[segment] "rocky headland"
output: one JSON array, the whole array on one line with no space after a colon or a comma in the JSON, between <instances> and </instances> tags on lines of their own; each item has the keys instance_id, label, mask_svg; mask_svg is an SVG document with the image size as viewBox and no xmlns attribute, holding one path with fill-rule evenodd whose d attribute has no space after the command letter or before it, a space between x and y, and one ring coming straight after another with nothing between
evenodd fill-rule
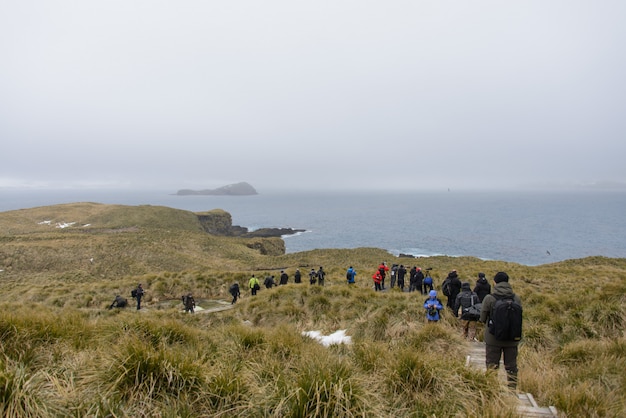
<instances>
[{"instance_id":1,"label":"rocky headland","mask_svg":"<svg viewBox=\"0 0 626 418\"><path fill-rule=\"evenodd\" d=\"M253 186L248 183L244 182L237 183L228 185L215 189L194 190L186 189L182 189L177 191L176 195L182 196L197 195L212 195L219 196L223 195L234 196L240 196L257 195L258 193Z\"/></svg>"}]
</instances>

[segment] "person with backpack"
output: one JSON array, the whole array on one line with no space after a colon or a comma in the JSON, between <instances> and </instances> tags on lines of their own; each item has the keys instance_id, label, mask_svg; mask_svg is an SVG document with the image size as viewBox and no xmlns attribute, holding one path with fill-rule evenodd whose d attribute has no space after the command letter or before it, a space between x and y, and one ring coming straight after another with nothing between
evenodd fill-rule
<instances>
[{"instance_id":1,"label":"person with backpack","mask_svg":"<svg viewBox=\"0 0 626 418\"><path fill-rule=\"evenodd\" d=\"M283 270L281 270L281 276L280 274L279 284L282 285L286 285L288 282L288 274Z\"/></svg>"},{"instance_id":2,"label":"person with backpack","mask_svg":"<svg viewBox=\"0 0 626 418\"><path fill-rule=\"evenodd\" d=\"M230 286L229 291L229 293L232 295L233 299L231 303L231 304L235 304L238 298L239 296L240 298L240 290L239 285L238 283L234 283Z\"/></svg>"},{"instance_id":3,"label":"person with backpack","mask_svg":"<svg viewBox=\"0 0 626 418\"><path fill-rule=\"evenodd\" d=\"M260 290L260 285L259 281L255 276L253 273L248 283L251 293L252 297L257 295L257 291Z\"/></svg>"},{"instance_id":4,"label":"person with backpack","mask_svg":"<svg viewBox=\"0 0 626 418\"><path fill-rule=\"evenodd\" d=\"M434 290L434 284L433 279L430 274L431 273L427 271L426 276L423 280L423 287L422 294L429 294L430 291Z\"/></svg>"},{"instance_id":5,"label":"person with backpack","mask_svg":"<svg viewBox=\"0 0 626 418\"><path fill-rule=\"evenodd\" d=\"M440 319L440 312L443 308L441 301L437 297L437 291L432 289L429 293L429 297L425 300L424 305L426 312L426 318L428 322L438 322Z\"/></svg>"},{"instance_id":6,"label":"person with backpack","mask_svg":"<svg viewBox=\"0 0 626 418\"><path fill-rule=\"evenodd\" d=\"M309 273L309 280L311 285L314 285L317 281L317 273L313 267Z\"/></svg>"},{"instance_id":7,"label":"person with backpack","mask_svg":"<svg viewBox=\"0 0 626 418\"><path fill-rule=\"evenodd\" d=\"M325 271L324 271L322 266L321 265L319 269L317 272L318 283L320 286L324 286L325 275L326 275Z\"/></svg>"},{"instance_id":8,"label":"person with backpack","mask_svg":"<svg viewBox=\"0 0 626 418\"><path fill-rule=\"evenodd\" d=\"M127 305L127 299L120 296L121 295L116 295L115 299L114 300L110 306L108 308L109 310L115 307L118 308L125 308Z\"/></svg>"},{"instance_id":9,"label":"person with backpack","mask_svg":"<svg viewBox=\"0 0 626 418\"><path fill-rule=\"evenodd\" d=\"M296 269L295 273L294 274L294 283L301 283L301 277L302 277L301 273L299 269Z\"/></svg>"},{"instance_id":10,"label":"person with backpack","mask_svg":"<svg viewBox=\"0 0 626 418\"><path fill-rule=\"evenodd\" d=\"M192 293L188 293L187 295L183 295L182 297L182 301L184 305L184 307L185 313L190 312L190 313L194 313L195 307L196 307L195 300L192 295Z\"/></svg>"},{"instance_id":11,"label":"person with backpack","mask_svg":"<svg viewBox=\"0 0 626 418\"><path fill-rule=\"evenodd\" d=\"M131 292L131 296L136 299L137 304L135 309L140 310L141 308L141 300L145 293L141 283L139 283L137 287L137 288L132 291Z\"/></svg>"},{"instance_id":12,"label":"person with backpack","mask_svg":"<svg viewBox=\"0 0 626 418\"><path fill-rule=\"evenodd\" d=\"M461 292L461 282L459 278L456 269L449 272L447 277L442 284L442 292L447 298L447 305L450 310L454 312L454 307L456 300L457 295Z\"/></svg>"},{"instance_id":13,"label":"person with backpack","mask_svg":"<svg viewBox=\"0 0 626 418\"><path fill-rule=\"evenodd\" d=\"M397 284L403 293L404 292L405 284L405 278L407 271L405 267L401 264L398 269L397 274Z\"/></svg>"},{"instance_id":14,"label":"person with backpack","mask_svg":"<svg viewBox=\"0 0 626 418\"><path fill-rule=\"evenodd\" d=\"M471 341L475 341L476 330L477 322L480 317L480 304L479 299L476 293L472 291L469 282L462 282L461 292L457 296L455 302L455 307L453 312L455 317L459 317L458 309L461 309L461 316L460 314L462 333L463 337Z\"/></svg>"},{"instance_id":15,"label":"person with backpack","mask_svg":"<svg viewBox=\"0 0 626 418\"><path fill-rule=\"evenodd\" d=\"M274 285L275 286L274 276L272 275L268 275L264 280L264 285L267 289L271 289Z\"/></svg>"},{"instance_id":16,"label":"person with backpack","mask_svg":"<svg viewBox=\"0 0 626 418\"><path fill-rule=\"evenodd\" d=\"M480 317L480 322L487 324L484 333L484 339L486 346L486 365L488 369L498 369L503 355L508 384L511 389L517 389L517 365L518 345L521 338L522 318L522 312L521 299L514 293L509 281L509 275L504 272L498 272L494 277L494 283L493 292L483 299Z\"/></svg>"},{"instance_id":17,"label":"person with backpack","mask_svg":"<svg viewBox=\"0 0 626 418\"><path fill-rule=\"evenodd\" d=\"M491 286L488 281L485 277L485 273L480 272L478 275L478 279L475 286L473 290L477 295L479 299L481 303L486 295L491 293Z\"/></svg>"},{"instance_id":18,"label":"person with backpack","mask_svg":"<svg viewBox=\"0 0 626 418\"><path fill-rule=\"evenodd\" d=\"M346 274L346 279L348 284L354 284L355 282L356 270L351 266L350 266L347 271Z\"/></svg>"}]
</instances>

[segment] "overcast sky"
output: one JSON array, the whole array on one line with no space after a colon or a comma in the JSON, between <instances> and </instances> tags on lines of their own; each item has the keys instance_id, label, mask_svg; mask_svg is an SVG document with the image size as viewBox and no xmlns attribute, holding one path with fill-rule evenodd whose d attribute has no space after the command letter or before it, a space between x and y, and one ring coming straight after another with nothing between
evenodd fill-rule
<instances>
[{"instance_id":1,"label":"overcast sky","mask_svg":"<svg viewBox=\"0 0 626 418\"><path fill-rule=\"evenodd\" d=\"M0 135L2 155L0 186L80 186L184 188L211 188L245 180L260 190L286 188L471 188L606 181L626 182L626 2L622 0L411 1L142 0L0 0Z\"/></svg>"}]
</instances>

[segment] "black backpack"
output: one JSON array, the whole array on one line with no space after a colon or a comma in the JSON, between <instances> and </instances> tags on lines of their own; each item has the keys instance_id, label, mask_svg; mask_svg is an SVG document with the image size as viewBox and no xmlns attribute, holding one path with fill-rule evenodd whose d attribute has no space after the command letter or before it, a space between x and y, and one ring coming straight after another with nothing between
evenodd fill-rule
<instances>
[{"instance_id":1,"label":"black backpack","mask_svg":"<svg viewBox=\"0 0 626 418\"><path fill-rule=\"evenodd\" d=\"M489 327L489 331L498 341L520 341L522 334L522 315L523 311L521 305L515 301L514 297L499 298L494 295L496 301L490 313Z\"/></svg>"},{"instance_id":2,"label":"black backpack","mask_svg":"<svg viewBox=\"0 0 626 418\"><path fill-rule=\"evenodd\" d=\"M451 288L450 284L451 280L448 278L446 278L442 284L442 291L445 296L450 296L451 294Z\"/></svg>"},{"instance_id":3,"label":"black backpack","mask_svg":"<svg viewBox=\"0 0 626 418\"><path fill-rule=\"evenodd\" d=\"M131 292L131 296L132 298L136 298L137 296L137 290L135 289L134 288Z\"/></svg>"}]
</instances>

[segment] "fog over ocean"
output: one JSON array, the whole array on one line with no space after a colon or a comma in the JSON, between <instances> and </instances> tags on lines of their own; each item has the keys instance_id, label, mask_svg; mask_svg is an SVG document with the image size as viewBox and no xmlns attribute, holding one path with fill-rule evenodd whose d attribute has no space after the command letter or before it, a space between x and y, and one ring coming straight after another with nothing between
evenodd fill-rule
<instances>
[{"instance_id":1,"label":"fog over ocean","mask_svg":"<svg viewBox=\"0 0 626 418\"><path fill-rule=\"evenodd\" d=\"M72 202L92 202L129 205L159 205L199 212L219 208L231 213L234 224L254 229L264 227L287 227L304 229L308 232L284 238L288 253L321 248L343 248L376 247L384 249L395 255L402 253L425 257L434 255L473 256L484 259L509 261L529 265L536 265L589 256L626 257L626 193L622 191L461 192L453 191L429 192L357 193L281 192L263 193L253 196L176 196L174 191L144 190L140 191L103 189L99 190L72 189L62 190L0 189L0 211L4 211ZM425 268L428 261L419 261Z\"/></svg>"}]
</instances>

